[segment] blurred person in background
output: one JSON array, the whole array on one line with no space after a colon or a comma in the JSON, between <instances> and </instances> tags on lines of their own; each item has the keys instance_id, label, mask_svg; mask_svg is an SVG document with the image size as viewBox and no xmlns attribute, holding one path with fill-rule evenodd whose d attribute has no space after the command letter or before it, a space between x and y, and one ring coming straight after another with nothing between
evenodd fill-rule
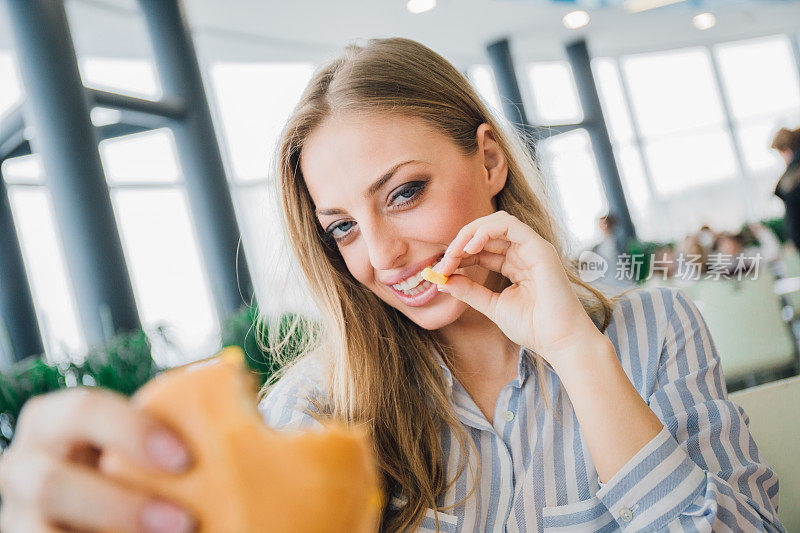
<instances>
[{"instance_id":1,"label":"blurred person in background","mask_svg":"<svg viewBox=\"0 0 800 533\"><path fill-rule=\"evenodd\" d=\"M774 136L770 147L779 152L786 164L786 169L779 179L774 193L784 202L785 212L784 223L787 233L797 249L800 250L800 187L797 187L800 183L800 128L792 130L781 128Z\"/></svg>"},{"instance_id":2,"label":"blurred person in background","mask_svg":"<svg viewBox=\"0 0 800 533\"><path fill-rule=\"evenodd\" d=\"M748 222L741 231L744 247L744 254L753 257L760 253L761 259L767 263L772 263L780 259L781 251L781 242L772 230L760 222Z\"/></svg>"},{"instance_id":3,"label":"blurred person in background","mask_svg":"<svg viewBox=\"0 0 800 533\"><path fill-rule=\"evenodd\" d=\"M610 269L613 269L617 263L617 259L620 252L615 239L616 221L615 217L611 213L598 218L598 226L601 232L601 239L599 243L593 246L591 250L601 256L608 264Z\"/></svg>"},{"instance_id":4,"label":"blurred person in background","mask_svg":"<svg viewBox=\"0 0 800 533\"><path fill-rule=\"evenodd\" d=\"M696 234L687 234L680 242L677 247L675 279L686 282L697 281L706 273L708 256L708 252L701 244Z\"/></svg>"},{"instance_id":5,"label":"blurred person in background","mask_svg":"<svg viewBox=\"0 0 800 533\"><path fill-rule=\"evenodd\" d=\"M743 254L744 250L743 240L741 235L728 232L721 232L715 241L711 252L708 256L707 265L708 272L725 276L733 276L744 270L750 265L750 258L745 258Z\"/></svg>"},{"instance_id":6,"label":"blurred person in background","mask_svg":"<svg viewBox=\"0 0 800 533\"><path fill-rule=\"evenodd\" d=\"M712 230L709 225L703 225L700 229L696 234L697 241L702 247L706 254L710 253L718 236L718 234Z\"/></svg>"}]
</instances>

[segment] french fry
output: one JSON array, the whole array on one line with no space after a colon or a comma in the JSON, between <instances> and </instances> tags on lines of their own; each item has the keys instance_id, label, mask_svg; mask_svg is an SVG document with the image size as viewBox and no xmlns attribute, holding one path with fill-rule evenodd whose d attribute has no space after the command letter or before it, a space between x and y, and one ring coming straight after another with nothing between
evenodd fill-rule
<instances>
[{"instance_id":1,"label":"french fry","mask_svg":"<svg viewBox=\"0 0 800 533\"><path fill-rule=\"evenodd\" d=\"M422 278L430 282L438 285L442 285L446 284L448 280L448 276L439 273L433 270L429 267L427 267L422 270L421 274Z\"/></svg>"}]
</instances>

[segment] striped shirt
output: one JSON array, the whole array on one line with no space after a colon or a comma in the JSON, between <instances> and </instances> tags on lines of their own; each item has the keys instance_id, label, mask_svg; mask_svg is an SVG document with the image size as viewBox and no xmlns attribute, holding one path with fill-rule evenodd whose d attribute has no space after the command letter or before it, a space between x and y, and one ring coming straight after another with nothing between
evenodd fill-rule
<instances>
[{"instance_id":1,"label":"striped shirt","mask_svg":"<svg viewBox=\"0 0 800 533\"><path fill-rule=\"evenodd\" d=\"M612 341L627 377L665 427L610 479L601 485L572 406L555 373L548 369L545 388L538 381L538 374L521 349L517 377L500 391L491 425L462 386L438 358L450 388L453 409L478 449L481 472L475 495L461 505L442 511L428 509L419 531L435 531L436 517L442 532L548 532L615 531L786 531L777 519L778 479L758 450L748 430L748 417L741 408L728 401L719 358L705 323L694 303L679 289L655 288L632 291L618 298L606 336ZM267 424L280 428L309 428L320 425L310 414L309 396L324 394L320 366L301 360L296 371L285 376L258 406ZM441 433L445 472L449 481L456 474L462 452L450 427ZM461 501L474 482L467 468L437 503L440 508ZM549 396L548 408L544 405L543 389ZM394 497L394 506L404 503Z\"/></svg>"}]
</instances>

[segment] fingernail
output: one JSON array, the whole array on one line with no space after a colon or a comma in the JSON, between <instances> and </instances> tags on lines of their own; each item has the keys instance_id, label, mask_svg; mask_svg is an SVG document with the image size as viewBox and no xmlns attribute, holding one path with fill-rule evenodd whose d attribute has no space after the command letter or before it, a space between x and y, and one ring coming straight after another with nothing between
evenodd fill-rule
<instances>
[{"instance_id":1,"label":"fingernail","mask_svg":"<svg viewBox=\"0 0 800 533\"><path fill-rule=\"evenodd\" d=\"M442 285L437 285L437 291L440 292L448 293L448 292L444 286Z\"/></svg>"},{"instance_id":2,"label":"fingernail","mask_svg":"<svg viewBox=\"0 0 800 533\"><path fill-rule=\"evenodd\" d=\"M466 252L470 253L470 250L473 245L477 242L475 237L472 237L467 243L464 247L463 250Z\"/></svg>"},{"instance_id":3,"label":"fingernail","mask_svg":"<svg viewBox=\"0 0 800 533\"><path fill-rule=\"evenodd\" d=\"M189 453L179 440L166 430L158 429L153 431L148 435L146 445L148 452L151 456L159 465L168 470L179 472L185 469L190 462Z\"/></svg>"},{"instance_id":4,"label":"fingernail","mask_svg":"<svg viewBox=\"0 0 800 533\"><path fill-rule=\"evenodd\" d=\"M154 533L191 533L195 528L194 520L187 512L175 506L165 502L158 501L154 501L147 504L142 511L142 523L147 532Z\"/></svg>"}]
</instances>

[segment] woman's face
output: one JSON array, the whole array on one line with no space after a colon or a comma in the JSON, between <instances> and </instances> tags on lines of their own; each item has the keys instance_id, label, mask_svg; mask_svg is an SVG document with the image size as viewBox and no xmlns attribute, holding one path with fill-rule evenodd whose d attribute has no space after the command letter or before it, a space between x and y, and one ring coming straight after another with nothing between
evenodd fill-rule
<instances>
[{"instance_id":1,"label":"woman's face","mask_svg":"<svg viewBox=\"0 0 800 533\"><path fill-rule=\"evenodd\" d=\"M426 281L411 290L421 269L436 263L461 228L472 220L495 212L492 198L504 186L507 173L505 159L487 125L481 125L476 133L480 149L467 157L445 136L432 130L420 119L395 115L356 115L330 116L309 135L302 151L300 165L322 229L332 237L351 275L384 301L402 312L423 328L433 330L451 324L465 311L468 305L438 290ZM489 271L477 265L456 270L484 286L487 282ZM404 280L402 291L393 286Z\"/></svg>"}]
</instances>

